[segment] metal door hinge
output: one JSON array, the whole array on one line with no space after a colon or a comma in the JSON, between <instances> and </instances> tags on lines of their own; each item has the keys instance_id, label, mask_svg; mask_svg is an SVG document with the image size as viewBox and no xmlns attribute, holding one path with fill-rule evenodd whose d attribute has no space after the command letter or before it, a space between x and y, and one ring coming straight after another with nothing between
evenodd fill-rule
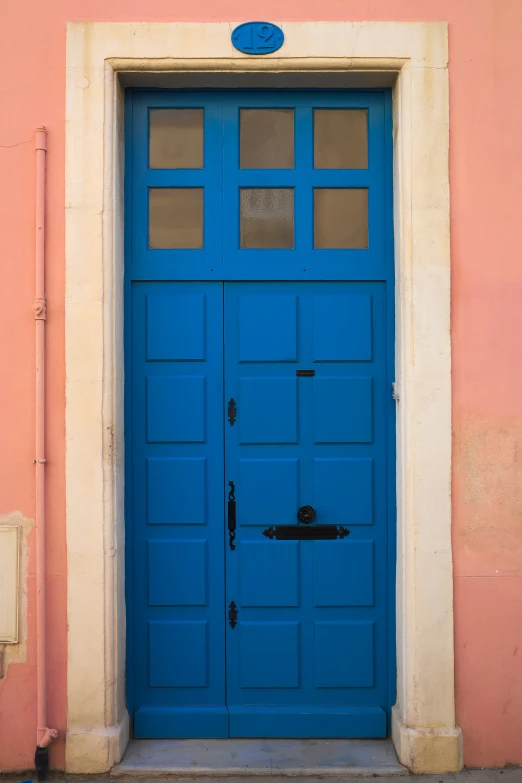
<instances>
[{"instance_id":1,"label":"metal door hinge","mask_svg":"<svg viewBox=\"0 0 522 783\"><path fill-rule=\"evenodd\" d=\"M229 620L229 625L234 629L237 624L237 617L238 615L237 606L233 600L229 605L229 610L228 614Z\"/></svg>"},{"instance_id":2,"label":"metal door hinge","mask_svg":"<svg viewBox=\"0 0 522 783\"><path fill-rule=\"evenodd\" d=\"M395 401L399 401L400 399L400 390L399 383L397 382L393 382L391 386L392 396L392 397Z\"/></svg>"},{"instance_id":3,"label":"metal door hinge","mask_svg":"<svg viewBox=\"0 0 522 783\"><path fill-rule=\"evenodd\" d=\"M228 404L228 420L231 426L234 426L236 419L237 409L236 405L236 401L231 397Z\"/></svg>"},{"instance_id":4,"label":"metal door hinge","mask_svg":"<svg viewBox=\"0 0 522 783\"><path fill-rule=\"evenodd\" d=\"M235 489L234 481L229 481L229 485L230 489L228 497L228 520L229 542L230 549L235 550L236 523L236 512Z\"/></svg>"}]
</instances>

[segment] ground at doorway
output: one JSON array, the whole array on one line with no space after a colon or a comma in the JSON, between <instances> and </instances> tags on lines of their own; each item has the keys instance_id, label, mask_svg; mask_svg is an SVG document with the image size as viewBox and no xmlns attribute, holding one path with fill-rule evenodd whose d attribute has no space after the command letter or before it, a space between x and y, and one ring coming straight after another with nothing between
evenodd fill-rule
<instances>
[{"instance_id":1,"label":"ground at doorway","mask_svg":"<svg viewBox=\"0 0 522 783\"><path fill-rule=\"evenodd\" d=\"M436 775L414 775L408 776L408 783L522 783L522 768L508 769L486 769L464 770L459 774ZM48 783L110 783L111 777L87 776L54 775L49 778ZM328 778L328 783L367 783L368 776L333 776ZM31 780L31 773L15 776L11 775L7 776L0 774L0 782L5 783L20 783ZM270 776L256 776L256 783L288 783L288 779L284 777ZM292 778L292 783L318 783L325 778L319 777L305 777L297 776ZM242 783L247 779L236 776L220 778L220 783ZM209 783L209 777L196 778L192 777L185 777L183 783ZM153 778L154 783L172 783L173 777L167 778ZM399 776L387 776L386 783L390 783L395 780L399 783ZM142 783L146 783L147 778L141 778Z\"/></svg>"}]
</instances>

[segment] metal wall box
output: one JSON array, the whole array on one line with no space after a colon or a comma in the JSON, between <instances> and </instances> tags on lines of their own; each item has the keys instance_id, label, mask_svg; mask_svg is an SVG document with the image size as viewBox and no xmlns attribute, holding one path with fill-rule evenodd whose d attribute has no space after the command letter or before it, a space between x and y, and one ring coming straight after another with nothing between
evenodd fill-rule
<instances>
[{"instance_id":1,"label":"metal wall box","mask_svg":"<svg viewBox=\"0 0 522 783\"><path fill-rule=\"evenodd\" d=\"M0 643L8 643L12 644L18 642L18 602L19 588L18 584L19 578L19 527L0 527Z\"/></svg>"}]
</instances>

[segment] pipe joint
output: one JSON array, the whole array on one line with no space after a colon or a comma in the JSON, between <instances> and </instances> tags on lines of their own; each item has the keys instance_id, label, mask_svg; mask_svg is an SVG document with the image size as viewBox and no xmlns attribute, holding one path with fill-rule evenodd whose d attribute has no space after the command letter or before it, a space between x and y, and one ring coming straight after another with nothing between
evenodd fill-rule
<instances>
[{"instance_id":1,"label":"pipe joint","mask_svg":"<svg viewBox=\"0 0 522 783\"><path fill-rule=\"evenodd\" d=\"M36 144L36 150L40 150L47 151L47 132L44 126L39 126L36 130L35 138Z\"/></svg>"}]
</instances>

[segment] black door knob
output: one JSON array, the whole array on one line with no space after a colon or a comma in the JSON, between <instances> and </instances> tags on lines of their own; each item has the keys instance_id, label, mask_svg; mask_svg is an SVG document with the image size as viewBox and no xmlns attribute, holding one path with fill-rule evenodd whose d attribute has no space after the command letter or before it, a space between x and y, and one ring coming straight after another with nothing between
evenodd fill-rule
<instances>
[{"instance_id":1,"label":"black door knob","mask_svg":"<svg viewBox=\"0 0 522 783\"><path fill-rule=\"evenodd\" d=\"M310 505L306 505L299 508L297 515L299 521L305 524L309 524L313 522L316 518L316 513L314 509Z\"/></svg>"}]
</instances>

